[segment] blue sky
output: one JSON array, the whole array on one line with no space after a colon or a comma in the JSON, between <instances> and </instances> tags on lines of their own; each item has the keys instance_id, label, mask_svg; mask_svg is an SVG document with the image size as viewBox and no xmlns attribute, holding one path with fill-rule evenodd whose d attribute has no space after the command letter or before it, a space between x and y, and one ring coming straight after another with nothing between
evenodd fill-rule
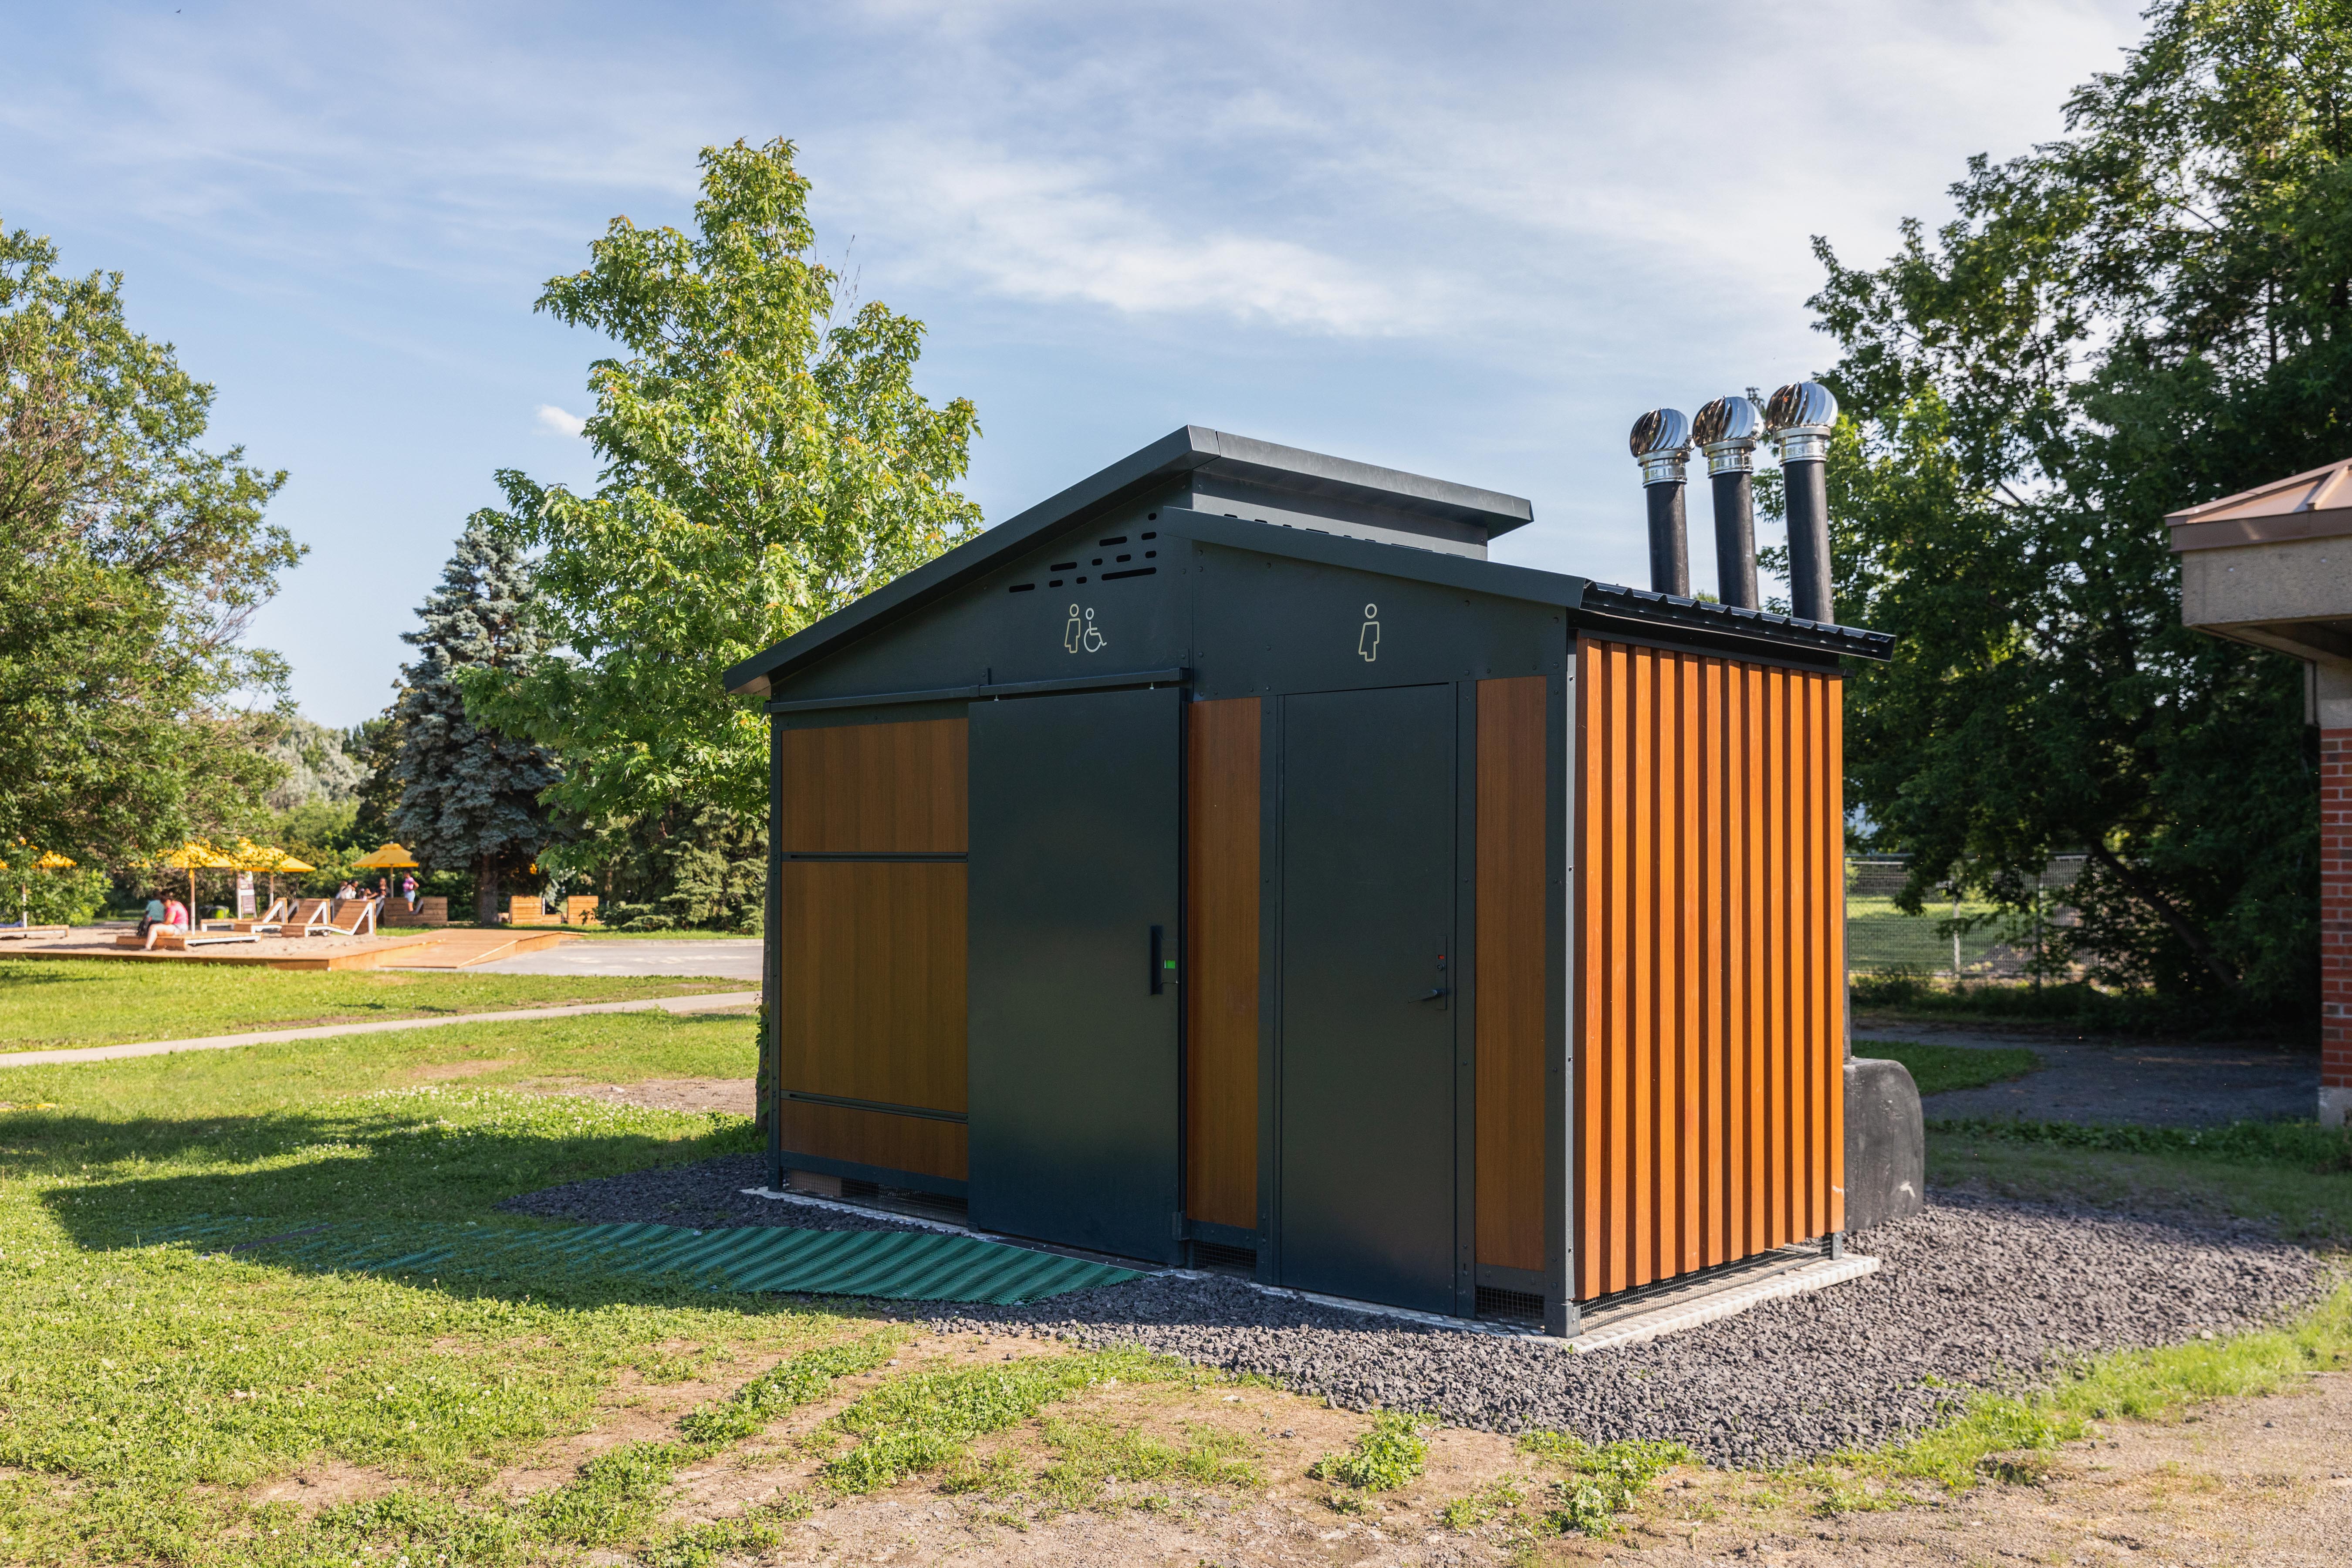
<instances>
[{"instance_id":1,"label":"blue sky","mask_svg":"<svg viewBox=\"0 0 2352 1568\"><path fill-rule=\"evenodd\" d=\"M1808 237L1822 233L1851 261L1883 258L1904 215L1939 220L1968 154L2011 155L2060 131L2064 94L2138 35L2136 2L1813 0L1804 5L1098 4L985 0L677 6L184 4L15 6L0 26L0 224L53 236L69 269L123 271L133 321L218 388L214 437L293 476L275 511L311 549L252 634L290 658L298 700L321 722L354 723L387 702L414 610L500 466L585 485L593 464L572 434L597 342L530 311L542 280L575 268L606 221L688 222L699 146L784 134L800 143L824 256L929 329L924 390L975 399L983 428L968 489L993 521L1187 421L1527 495L1538 520L1497 549L1507 560L1627 581L1643 573L1639 484L1623 437L1636 413L1803 376L1832 357L1802 303L1820 281Z\"/></svg>"}]
</instances>

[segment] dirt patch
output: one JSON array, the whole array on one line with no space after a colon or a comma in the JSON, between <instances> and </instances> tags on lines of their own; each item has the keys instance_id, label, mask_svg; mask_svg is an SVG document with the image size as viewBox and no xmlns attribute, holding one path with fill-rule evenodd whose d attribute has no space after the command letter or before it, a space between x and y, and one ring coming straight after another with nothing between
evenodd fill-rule
<instances>
[{"instance_id":1,"label":"dirt patch","mask_svg":"<svg viewBox=\"0 0 2352 1568\"><path fill-rule=\"evenodd\" d=\"M2054 1454L2011 1456L2015 1483L1991 1481L1948 1501L1823 1518L1811 1513L1812 1494L1759 1473L1685 1468L1673 1472L1616 1540L1567 1536L1529 1543L1496 1526L1464 1533L1444 1524L1444 1504L1515 1478L1539 1505L1547 1475L1497 1436L1458 1430L1433 1432L1424 1476L1382 1497L1341 1494L1305 1474L1318 1456L1346 1447L1365 1418L1260 1387L1185 1393L1145 1387L1090 1394L1052 1410L1175 1435L1190 1423L1246 1436L1268 1483L1264 1492L1150 1496L1116 1488L1102 1506L1048 1517L988 1496L945 1494L931 1481L827 1506L810 1482L816 1458L780 1430L764 1451L724 1455L684 1474L677 1518L719 1519L782 1492L810 1491L819 1509L792 1531L778 1561L914 1562L1061 1565L1132 1563L1466 1565L1539 1561L1589 1563L1632 1555L1657 1568L1703 1563L1993 1565L2008 1563L2341 1564L2352 1530L2352 1374L2321 1374L2291 1395L2216 1402L2177 1423L2124 1423ZM966 1363L1036 1351L1034 1342L961 1336L909 1346L904 1358ZM1033 1461L1041 1452L1034 1425L987 1444L1021 1447ZM845 1401L845 1395L788 1423L803 1433Z\"/></svg>"},{"instance_id":2,"label":"dirt patch","mask_svg":"<svg viewBox=\"0 0 2352 1568\"><path fill-rule=\"evenodd\" d=\"M588 1098L603 1102L675 1110L722 1112L749 1115L755 1110L753 1079L678 1079L646 1080L623 1085L556 1080L531 1080L514 1086L523 1093Z\"/></svg>"},{"instance_id":3,"label":"dirt patch","mask_svg":"<svg viewBox=\"0 0 2352 1568\"><path fill-rule=\"evenodd\" d=\"M372 1468L329 1458L309 1461L288 1473L247 1489L247 1500L253 1504L291 1503L309 1510L387 1495L399 1484L393 1479Z\"/></svg>"},{"instance_id":4,"label":"dirt patch","mask_svg":"<svg viewBox=\"0 0 2352 1568\"><path fill-rule=\"evenodd\" d=\"M413 1081L438 1081L465 1079L494 1071L515 1065L520 1058L499 1058L494 1059L463 1060L425 1065L414 1069L408 1076Z\"/></svg>"}]
</instances>

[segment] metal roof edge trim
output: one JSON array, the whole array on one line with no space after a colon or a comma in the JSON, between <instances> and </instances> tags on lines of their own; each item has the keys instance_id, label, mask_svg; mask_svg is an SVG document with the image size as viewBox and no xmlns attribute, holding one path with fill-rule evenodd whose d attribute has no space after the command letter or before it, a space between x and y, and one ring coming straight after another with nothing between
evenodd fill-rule
<instances>
[{"instance_id":1,"label":"metal roof edge trim","mask_svg":"<svg viewBox=\"0 0 2352 1568\"><path fill-rule=\"evenodd\" d=\"M1482 525L1490 538L1533 521L1532 503L1525 498L1229 433L1202 431L1216 442L1216 460L1202 466L1214 471L1229 471L1276 488L1309 495L1323 493L1323 486L1386 499L1396 510L1436 515Z\"/></svg>"},{"instance_id":2,"label":"metal roof edge trim","mask_svg":"<svg viewBox=\"0 0 2352 1568\"><path fill-rule=\"evenodd\" d=\"M2249 502L2273 492L2288 489L2352 466L2352 458L2336 460L2294 475L2288 476L2207 501L2171 510L2165 514L2167 523L2175 527L2204 521L2199 514ZM2271 515L2293 515L2288 512Z\"/></svg>"},{"instance_id":3,"label":"metal roof edge trim","mask_svg":"<svg viewBox=\"0 0 2352 1568\"><path fill-rule=\"evenodd\" d=\"M1242 551L1257 552L1573 609L1582 601L1589 579L1433 550L1294 526L1229 518L1173 506L1160 508L1160 531Z\"/></svg>"},{"instance_id":4,"label":"metal roof edge trim","mask_svg":"<svg viewBox=\"0 0 2352 1568\"><path fill-rule=\"evenodd\" d=\"M1741 608L1612 584L1590 584L1579 607L1586 611L1653 625L1685 627L1787 647L1794 647L1881 661L1891 659L1896 639L1892 634L1801 619L1768 611Z\"/></svg>"}]
</instances>

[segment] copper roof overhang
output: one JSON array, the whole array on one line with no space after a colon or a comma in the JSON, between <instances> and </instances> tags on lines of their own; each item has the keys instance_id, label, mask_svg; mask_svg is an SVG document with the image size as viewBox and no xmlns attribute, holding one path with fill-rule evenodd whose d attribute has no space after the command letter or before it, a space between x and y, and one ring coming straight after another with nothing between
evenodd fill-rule
<instances>
[{"instance_id":1,"label":"copper roof overhang","mask_svg":"<svg viewBox=\"0 0 2352 1568\"><path fill-rule=\"evenodd\" d=\"M2167 514L2172 552L2352 535L2352 459L2347 459L2252 489Z\"/></svg>"}]
</instances>

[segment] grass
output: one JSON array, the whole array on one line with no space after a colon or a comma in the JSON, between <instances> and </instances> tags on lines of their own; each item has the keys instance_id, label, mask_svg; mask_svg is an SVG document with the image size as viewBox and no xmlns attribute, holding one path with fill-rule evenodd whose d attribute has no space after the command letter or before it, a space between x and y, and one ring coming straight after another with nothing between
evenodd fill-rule
<instances>
[{"instance_id":1,"label":"grass","mask_svg":"<svg viewBox=\"0 0 2352 1568\"><path fill-rule=\"evenodd\" d=\"M465 1221L516 1190L749 1146L743 1121L520 1095L478 1086L406 1083L419 1067L524 1053L514 1073L681 1063L743 1071L751 1029L745 1020L628 1015L527 1026L537 1051L515 1051L525 1026L477 1027L0 1074L0 1096L54 1108L0 1113L0 1562L42 1563L113 1560L289 1564L427 1548L423 1561L520 1562L636 1483L606 1471L583 1479L563 1515L520 1515L485 1489L496 1473L548 1442L590 1427L621 1378L658 1384L757 1358L814 1354L859 1331L832 1312L635 1280L569 1278L500 1289L412 1278L301 1273L178 1246L122 1246L137 1233L199 1215ZM294 1466L332 1460L365 1471L386 1495L310 1515L253 1499L249 1488ZM747 1380L740 1403L720 1402L681 1443L716 1441L803 1384L792 1372Z\"/></svg>"},{"instance_id":2,"label":"grass","mask_svg":"<svg viewBox=\"0 0 2352 1568\"><path fill-rule=\"evenodd\" d=\"M2225 1396L2268 1394L2293 1386L2312 1373L2352 1367L2352 1283L2343 1283L2315 1309L2285 1327L2150 1351L2118 1352L2091 1358L2053 1388L2021 1396L1971 1391L1959 1400L1952 1419L1917 1437L1872 1451L1842 1454L1795 1472L1825 1512L1931 1502L1989 1480L2035 1481L2050 1473L2050 1456L2063 1444L2095 1435L2095 1423L2121 1418L2164 1420L2188 1406Z\"/></svg>"},{"instance_id":3,"label":"grass","mask_svg":"<svg viewBox=\"0 0 2352 1568\"><path fill-rule=\"evenodd\" d=\"M1234 1381L1138 1351L1072 1352L970 1365L906 1355L907 1331L860 1310L578 1272L509 1279L327 1274L133 1239L205 1214L286 1226L343 1220L465 1226L516 1191L751 1147L744 1121L514 1092L535 1080L749 1076L754 1028L749 1018L623 1015L272 1045L225 1052L0 1071L0 1562L45 1567L152 1561L236 1568L603 1561L701 1568L804 1542L786 1531L803 1512L909 1485L1018 1501L1028 1513L1185 1508L1195 1494L1264 1488L1265 1458L1200 1391ZM2352 1358L2352 1294L2289 1328L2173 1350L2099 1358L2039 1395L1955 1393L1948 1423L1906 1444L1764 1479L1824 1509L1939 1499L1988 1477L2031 1478L2056 1446L2101 1419L2168 1414L2190 1400L2273 1389ZM2352 1172L2315 1128L2134 1133L2001 1125L1938 1128L1929 1139L1932 1180L1976 1179L2028 1195L2157 1193L2189 1205L2267 1216L2310 1237L2352 1239ZM1500 1531L1521 1544L1619 1529L1679 1454L1662 1445L1588 1445L1561 1434L1524 1444L1516 1471L1439 1511L1454 1529ZM1317 1466L1338 1507L1377 1511L1379 1492L1412 1485L1426 1461L1423 1419L1390 1412ZM816 1465L811 1484L713 1523L671 1519L683 1468L726 1462L739 1447ZM671 1415L571 1467L552 1458L637 1401L691 1384ZM266 1500L260 1489L296 1469L341 1468L361 1494L322 1509ZM524 1469L554 1477L527 1497L510 1492Z\"/></svg>"},{"instance_id":4,"label":"grass","mask_svg":"<svg viewBox=\"0 0 2352 1568\"><path fill-rule=\"evenodd\" d=\"M198 1215L242 1215L265 1231L319 1222L528 1224L494 1207L515 1191L752 1147L746 1120L513 1092L532 1079L749 1075L754 1052L750 1019L633 1014L261 1046L230 1052L0 1071L0 1563L47 1565L141 1561L283 1568L310 1563L537 1563L598 1551L691 1568L769 1549L812 1504L965 1468L974 1443L1004 1435L1026 1454L1013 1479L1039 1510L1165 1502L1192 1489L1263 1485L1248 1442L1206 1426L1166 1436L1109 1425L1077 1402L1093 1392L1149 1385L1174 1399L1230 1379L1139 1352L1075 1353L976 1367L883 1368L907 1331L860 1311L581 1272L459 1279L308 1271L243 1255L133 1242ZM823 1486L713 1523L665 1522L682 1467L760 1441L779 1419L880 1374L805 1441L824 1460ZM556 1484L518 1500L499 1479L611 1418L625 1387L655 1391L689 1379L717 1391L651 1436L604 1448ZM340 1465L373 1494L314 1510L262 1500L256 1488L295 1468Z\"/></svg>"},{"instance_id":5,"label":"grass","mask_svg":"<svg viewBox=\"0 0 2352 1568\"><path fill-rule=\"evenodd\" d=\"M1375 1412L1370 1428L1356 1438L1349 1453L1323 1456L1307 1471L1311 1477L1365 1491L1388 1491L1402 1487L1422 1474L1427 1457L1427 1443L1422 1432L1434 1423L1431 1418L1412 1412Z\"/></svg>"},{"instance_id":6,"label":"grass","mask_svg":"<svg viewBox=\"0 0 2352 1568\"><path fill-rule=\"evenodd\" d=\"M1972 1185L2019 1197L2083 1199L2099 1203L2153 1203L2268 1224L2288 1239L2323 1247L2352 1247L2352 1139L2310 1123L2242 1123L2221 1129L2155 1129L1951 1120L1929 1124L1927 1173L1931 1186Z\"/></svg>"},{"instance_id":7,"label":"grass","mask_svg":"<svg viewBox=\"0 0 2352 1568\"><path fill-rule=\"evenodd\" d=\"M373 971L300 973L242 966L131 963L61 960L10 959L0 963L0 1049L60 1048L352 1022L365 1022L745 989L743 982L710 978L508 975Z\"/></svg>"},{"instance_id":8,"label":"grass","mask_svg":"<svg viewBox=\"0 0 2352 1568\"><path fill-rule=\"evenodd\" d=\"M2023 1077L2042 1068L2042 1058L2032 1050L2021 1048L1980 1048L1903 1042L1870 1041L1857 1043L1856 1056L1899 1061L1908 1069L1922 1096L1979 1088Z\"/></svg>"},{"instance_id":9,"label":"grass","mask_svg":"<svg viewBox=\"0 0 2352 1568\"><path fill-rule=\"evenodd\" d=\"M968 1459L971 1442L1033 1418L1045 1406L1096 1386L1194 1381L1202 1376L1181 1362L1140 1351L1119 1350L1017 1361L998 1364L930 1371L892 1380L863 1396L830 1422L829 1430L856 1440L847 1451L829 1457L819 1468L824 1482L838 1493L857 1494L881 1489L910 1477L943 1471Z\"/></svg>"}]
</instances>

